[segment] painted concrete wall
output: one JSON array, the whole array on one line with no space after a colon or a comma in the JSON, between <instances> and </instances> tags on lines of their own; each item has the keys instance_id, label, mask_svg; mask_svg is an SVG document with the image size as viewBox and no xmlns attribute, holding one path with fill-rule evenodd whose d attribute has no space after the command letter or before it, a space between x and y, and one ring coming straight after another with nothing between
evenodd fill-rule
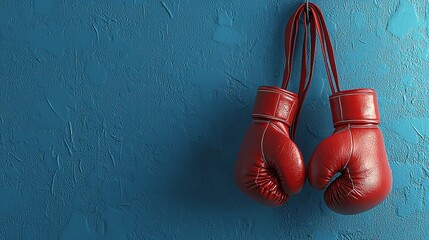
<instances>
[{"instance_id":1,"label":"painted concrete wall","mask_svg":"<svg viewBox=\"0 0 429 240\"><path fill-rule=\"evenodd\" d=\"M201 1L144 0L124 1L55 1L43 0L23 1L1 0L0 9L0 239L311 239L429 239L429 113L428 109L429 47L429 4L428 0L315 1L324 11L333 37L343 88L372 87L378 91L383 130L394 176L394 189L388 200L373 210L356 216L341 216L330 211L323 205L322 192L313 191L308 185L284 207L272 209L257 204L242 194L234 184L233 169L236 155L247 125L258 85L279 85L283 66L283 30L286 20L301 1L233 1L229 0ZM328 105L329 87L319 58L314 82L304 109L298 135L298 143L307 160L317 143L332 131L330 112Z\"/></svg>"}]
</instances>

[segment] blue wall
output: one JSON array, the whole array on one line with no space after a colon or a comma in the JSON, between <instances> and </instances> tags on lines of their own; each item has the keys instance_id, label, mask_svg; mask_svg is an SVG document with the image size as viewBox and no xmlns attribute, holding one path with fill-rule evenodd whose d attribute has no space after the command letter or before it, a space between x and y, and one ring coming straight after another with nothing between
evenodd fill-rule
<instances>
[{"instance_id":1,"label":"blue wall","mask_svg":"<svg viewBox=\"0 0 429 240\"><path fill-rule=\"evenodd\" d=\"M44 0L22 1L0 0L0 239L307 239L390 239L394 238L428 239L429 235L429 123L428 97L429 59L429 1L404 0L382 1L315 1L325 13L334 42L343 89L370 87L377 89L382 117L382 127L394 176L394 189L387 201L371 211L355 216L342 216L327 210L322 199L323 193L312 190L307 183L302 193L294 197L283 207L273 209L257 204L239 191L234 182L233 165L248 123L258 85L279 85L283 67L283 28L290 15L302 1L232 1L228 0L204 1L143 0L125 1L54 1ZM298 134L298 143L307 160L315 146L333 130L328 103L329 89L319 57L315 79L305 105Z\"/></svg>"}]
</instances>

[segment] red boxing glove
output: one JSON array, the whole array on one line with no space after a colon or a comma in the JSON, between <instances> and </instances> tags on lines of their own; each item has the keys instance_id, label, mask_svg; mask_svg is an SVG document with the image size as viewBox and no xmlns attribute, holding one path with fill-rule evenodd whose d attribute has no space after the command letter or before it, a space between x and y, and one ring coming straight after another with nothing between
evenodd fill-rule
<instances>
[{"instance_id":1,"label":"red boxing glove","mask_svg":"<svg viewBox=\"0 0 429 240\"><path fill-rule=\"evenodd\" d=\"M309 34L307 30L308 25L307 18L304 19L304 37L299 91L298 95L286 90L291 76L293 59L300 19L304 12L305 6L301 5L289 20L285 32L285 50L286 64L283 79L282 88L274 87L259 87L252 115L253 121L247 131L240 149L236 163L235 174L237 184L242 191L252 198L268 206L279 206L287 202L290 195L298 193L303 187L305 180L305 165L300 151L293 140L298 121L300 111L313 75L316 43L315 26L310 26L312 33L310 54L312 61L310 65L310 73L307 80L307 39Z\"/></svg>"},{"instance_id":2,"label":"red boxing glove","mask_svg":"<svg viewBox=\"0 0 429 240\"><path fill-rule=\"evenodd\" d=\"M392 173L389 165L382 134L378 126L380 119L375 90L369 89L355 89L334 93L330 98L330 103L335 130L333 134L321 142L310 159L308 169L308 177L311 185L321 190L326 188L324 195L325 202L329 208L338 213L345 214L355 214L369 210L383 201L391 191L392 183ZM342 174L328 185L329 181L337 172Z\"/></svg>"},{"instance_id":3,"label":"red boxing glove","mask_svg":"<svg viewBox=\"0 0 429 240\"><path fill-rule=\"evenodd\" d=\"M252 115L253 121L247 131L240 149L235 170L236 181L241 190L254 199L269 206L279 206L286 202L291 194L295 194L299 192L303 186L305 181L305 165L301 154L298 148L290 138L289 134L289 130L295 115L298 105L298 99L296 94L280 88L274 87L259 87Z\"/></svg>"}]
</instances>

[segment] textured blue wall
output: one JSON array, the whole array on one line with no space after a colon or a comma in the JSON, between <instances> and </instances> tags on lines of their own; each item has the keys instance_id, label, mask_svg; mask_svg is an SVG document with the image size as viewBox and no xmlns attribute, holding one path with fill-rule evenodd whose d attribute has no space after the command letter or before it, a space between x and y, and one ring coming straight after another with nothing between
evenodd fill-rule
<instances>
[{"instance_id":1,"label":"textured blue wall","mask_svg":"<svg viewBox=\"0 0 429 240\"><path fill-rule=\"evenodd\" d=\"M427 0L360 1L315 1L325 13L334 42L343 88L372 87L378 91L383 130L394 175L394 189L388 200L373 210L356 216L342 216L329 211L324 205L321 192L314 191L308 185L284 207L272 209L259 205L239 192L233 180L233 168L237 152L248 124L256 90L259 85L279 85L283 67L283 29L286 21L301 1L233 1L229 0L205 1L142 0L126 1L39 0L27 1L0 0L0 239L294 239L390 239L394 238L427 239L429 235L429 109L429 4ZM328 103L329 89L320 57L314 82L302 115L298 143L307 160L317 143L333 130Z\"/></svg>"}]
</instances>

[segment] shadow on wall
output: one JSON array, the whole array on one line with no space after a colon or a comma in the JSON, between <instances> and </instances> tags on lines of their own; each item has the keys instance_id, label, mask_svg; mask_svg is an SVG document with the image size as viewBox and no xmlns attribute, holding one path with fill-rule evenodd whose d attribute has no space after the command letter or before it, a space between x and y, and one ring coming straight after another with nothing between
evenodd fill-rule
<instances>
[{"instance_id":1,"label":"shadow on wall","mask_svg":"<svg viewBox=\"0 0 429 240\"><path fill-rule=\"evenodd\" d=\"M234 167L238 150L245 132L251 121L250 112L253 105L249 105L238 113L226 108L217 108L223 110L214 115L218 117L212 120L211 124L197 140L188 142L185 156L177 159L187 159L181 167L175 170L176 175L169 188L171 201L186 209L198 212L209 212L231 210L247 209L258 203L251 200L241 192L235 184L234 173ZM331 127L330 119L324 120L314 118L315 114L326 114L328 106L318 100L310 100L303 110L301 117L301 125L299 129L298 145L303 152L306 162L315 147L324 136L330 134ZM275 211L298 224L306 219L326 210L325 206L321 203L323 192L316 192L307 184L301 193L292 197L288 204L284 207L285 211ZM318 129L319 124L328 125ZM235 115L235 119L230 118Z\"/></svg>"},{"instance_id":2,"label":"shadow on wall","mask_svg":"<svg viewBox=\"0 0 429 240\"><path fill-rule=\"evenodd\" d=\"M206 117L195 119L187 119L191 122L186 126L187 130L199 134L183 144L183 153L175 159L183 162L178 169L173 170L175 182L171 182L168 188L171 202L178 205L184 209L191 209L198 212L209 212L229 210L236 210L254 208L255 202L240 192L235 183L234 174L234 167L239 148L246 130L251 122L251 112L254 101L254 96L250 96L244 106L231 105L230 102L220 101L212 104L208 103L199 103L194 107L199 110L197 115ZM330 117L329 103L327 98L311 98L311 92L302 110L298 132L297 144L302 152L306 163L314 149L321 140L332 132L332 123ZM302 193L292 197L286 206L287 216L297 221L314 215L322 210L325 205L321 205L321 193L311 190L307 183ZM206 111L210 112L207 114L200 114ZM181 136L180 140L186 139ZM253 92L256 93L256 86Z\"/></svg>"},{"instance_id":3,"label":"shadow on wall","mask_svg":"<svg viewBox=\"0 0 429 240\"><path fill-rule=\"evenodd\" d=\"M246 128L247 126L246 119L250 120L249 114L250 106L237 110L234 110L227 106L223 107L212 108L216 113L210 115L217 117L210 119L210 124L205 124L205 129L201 129L202 134L195 139L183 145L187 147L184 156L179 157L187 161L182 164L180 169L175 170L176 174L174 183L171 183L171 200L178 204L186 209L191 209L198 212L211 212L219 210L223 211L237 208L239 201L238 195L239 191L235 184L234 175L234 167L236 155ZM212 106L204 106L210 108Z\"/></svg>"}]
</instances>

